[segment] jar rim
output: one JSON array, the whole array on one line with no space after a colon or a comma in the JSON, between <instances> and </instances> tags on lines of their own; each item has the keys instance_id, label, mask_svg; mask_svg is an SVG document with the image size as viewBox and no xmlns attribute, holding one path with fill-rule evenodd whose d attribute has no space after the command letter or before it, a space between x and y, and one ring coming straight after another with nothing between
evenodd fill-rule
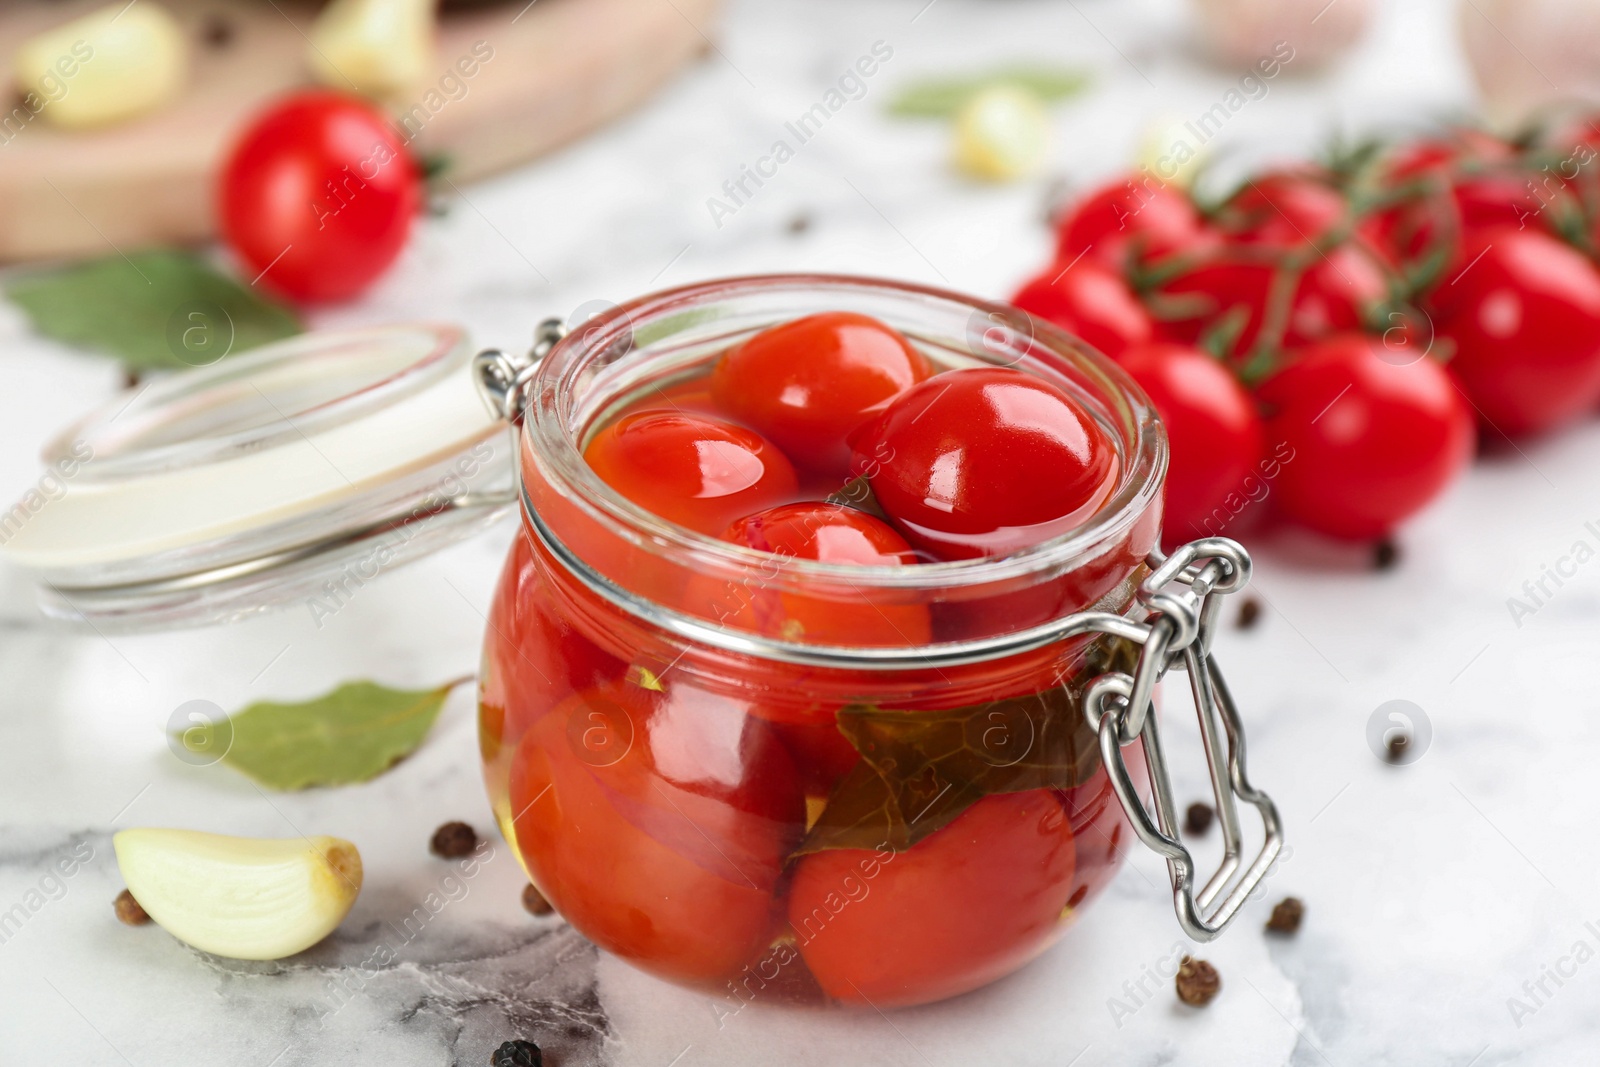
<instances>
[{"instance_id":1,"label":"jar rim","mask_svg":"<svg viewBox=\"0 0 1600 1067\"><path fill-rule=\"evenodd\" d=\"M773 555L681 527L634 503L605 483L584 460L579 435L591 426L573 427L577 381L601 355L621 348L646 353L663 319L676 315L693 322L693 313L722 298L777 291L872 294L968 312L970 323L983 323L984 341L966 347L981 360L997 363L1009 352L1017 369L1043 377L1023 363L1037 360L1036 348L1100 386L1107 396L1123 404L1118 445L1122 460L1118 484L1103 506L1088 522L1066 533L1006 555L901 566L835 564L785 557L783 572L795 581L826 580L877 590L957 587L1007 581L1066 569L1090 560L1115 542L1143 515L1160 491L1169 459L1165 432L1147 396L1126 371L1076 337L1013 307L922 284L840 274L778 273L719 278L647 294L607 309L568 333L541 361L530 384L529 404L522 428L521 462L536 461L556 489L614 536L680 557L686 563L749 569L769 565ZM990 332L995 329L1002 339L990 350Z\"/></svg>"}]
</instances>

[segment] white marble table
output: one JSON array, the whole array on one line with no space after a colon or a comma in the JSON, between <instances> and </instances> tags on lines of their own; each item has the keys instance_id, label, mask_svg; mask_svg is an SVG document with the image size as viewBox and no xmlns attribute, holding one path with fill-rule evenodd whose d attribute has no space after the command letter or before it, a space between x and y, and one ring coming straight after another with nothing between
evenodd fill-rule
<instances>
[{"instance_id":1,"label":"white marble table","mask_svg":"<svg viewBox=\"0 0 1600 1067\"><path fill-rule=\"evenodd\" d=\"M1182 945L1159 861L1137 854L1081 928L1024 972L965 999L886 1017L750 1008L720 1028L709 1003L600 956L556 920L533 920L518 907L522 875L502 843L472 881L451 883L425 846L434 825L455 817L491 827L477 768L469 695L458 691L424 749L389 774L361 788L266 796L223 767L195 768L174 759L162 737L170 713L184 701L306 697L350 676L421 686L470 670L507 527L375 583L319 630L301 609L230 628L109 639L43 625L19 576L0 573L0 918L0 1064L483 1064L492 1045L519 1033L542 1041L558 1065L780 1064L1053 1065L1565 1064L1590 1061L1600 1036L1600 866L1591 843L1600 796L1596 639L1600 632L1600 567L1581 568L1535 616L1514 622L1505 602L1600 520L1600 425L1483 459L1451 495L1403 531L1400 568L1374 574L1359 554L1283 537L1258 544L1262 622L1219 643L1250 729L1252 769L1285 812L1292 849L1236 929L1203 952L1224 974L1224 993L1204 1012L1178 1006L1166 981L1137 983ZM999 297L1045 257L1044 182L978 189L949 175L940 127L890 123L881 110L895 80L1020 56L1080 59L1098 74L1096 95L1059 112L1058 174L1081 183L1126 162L1146 123L1204 112L1237 77L1195 60L1179 4L1125 0L747 0L734 4L709 56L642 112L542 163L474 188L425 229L399 270L364 302L319 316L324 325L430 318L465 323L483 344L519 345L539 317L698 278L751 270L834 269L902 276ZM119 883L108 835L151 823L273 835L327 831L359 842L368 886L346 925L325 945L281 965L224 964L111 918ZM1359 53L1321 79L1286 76L1232 118L1222 140L1255 154L1309 147L1335 130L1420 122L1470 106L1470 87L1453 43L1453 4L1394 0ZM119 384L108 364L33 337L12 309L0 306L0 491L8 501L32 484L37 443ZM705 204L878 40L895 50L862 99L852 102L719 229ZM1410 700L1431 720L1433 742L1413 765L1388 767L1368 748L1368 717L1389 700ZM433 892L446 902L399 945L400 962L367 978L355 966ZM1259 930L1273 899L1292 892L1308 901L1307 924L1295 940L1268 941ZM1204 781L1192 759L1180 767L1179 796L1199 797ZM1174 743L1193 756L1194 727L1177 724ZM48 873L66 855L83 859L64 880Z\"/></svg>"}]
</instances>

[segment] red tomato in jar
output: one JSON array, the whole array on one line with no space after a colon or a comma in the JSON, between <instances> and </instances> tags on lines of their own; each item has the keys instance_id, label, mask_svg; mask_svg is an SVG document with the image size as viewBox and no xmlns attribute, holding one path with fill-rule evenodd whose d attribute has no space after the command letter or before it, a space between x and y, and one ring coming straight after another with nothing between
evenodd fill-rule
<instances>
[{"instance_id":1,"label":"red tomato in jar","mask_svg":"<svg viewBox=\"0 0 1600 1067\"><path fill-rule=\"evenodd\" d=\"M318 88L298 92L273 104L244 131L222 168L219 195L221 232L249 275L264 287L301 301L335 301L357 296L390 267L402 250L423 202L421 174L390 122L365 100Z\"/></svg>"},{"instance_id":2,"label":"red tomato in jar","mask_svg":"<svg viewBox=\"0 0 1600 1067\"><path fill-rule=\"evenodd\" d=\"M1144 175L1135 175L1109 183L1088 194L1057 221L1057 261L1062 264L1074 263L1081 257L1095 260L1114 270L1122 270L1134 262L1161 257L1184 250L1204 241L1204 220L1184 191Z\"/></svg>"},{"instance_id":3,"label":"red tomato in jar","mask_svg":"<svg viewBox=\"0 0 1600 1067\"><path fill-rule=\"evenodd\" d=\"M1105 429L1073 399L1050 382L1016 370L990 367L947 371L905 392L855 438L855 469L866 477L880 505L911 544L947 560L1010 554L1069 532L1091 519L1115 488L1121 468L1116 448Z\"/></svg>"},{"instance_id":4,"label":"red tomato in jar","mask_svg":"<svg viewBox=\"0 0 1600 1067\"><path fill-rule=\"evenodd\" d=\"M934 373L930 361L897 331L868 316L844 311L812 315L768 328L732 348L717 364L711 381L712 395L723 411L757 430L782 448L794 463L812 470L844 475L850 459L847 435L894 396Z\"/></svg>"},{"instance_id":5,"label":"red tomato in jar","mask_svg":"<svg viewBox=\"0 0 1600 1067\"><path fill-rule=\"evenodd\" d=\"M503 794L510 757L516 745L533 721L572 693L621 678L629 665L574 628L572 607L551 579L548 560L535 560L529 537L517 536L508 555L490 607L484 663L479 676L479 748L491 781L491 791Z\"/></svg>"},{"instance_id":6,"label":"red tomato in jar","mask_svg":"<svg viewBox=\"0 0 1600 1067\"><path fill-rule=\"evenodd\" d=\"M730 593L732 611L721 619L728 625L794 641L828 645L869 646L917 646L931 641L927 606L913 602L882 602L870 599L855 582L818 578L800 589L780 591L771 587L744 587ZM781 582L782 560L805 560L838 565L897 567L913 565L918 561L911 547L893 528L871 515L851 507L825 502L801 502L774 507L736 521L723 534L723 540L781 557L774 564Z\"/></svg>"},{"instance_id":7,"label":"red tomato in jar","mask_svg":"<svg viewBox=\"0 0 1600 1067\"><path fill-rule=\"evenodd\" d=\"M752 430L709 417L654 410L628 414L601 430L585 448L584 458L598 476L624 497L667 520L705 534L718 535L736 518L795 497L798 477L788 459L774 445Z\"/></svg>"},{"instance_id":8,"label":"red tomato in jar","mask_svg":"<svg viewBox=\"0 0 1600 1067\"><path fill-rule=\"evenodd\" d=\"M1266 413L1266 440L1289 446L1271 473L1271 498L1281 512L1313 530L1344 539L1378 539L1431 501L1464 469L1473 449L1472 414L1443 367L1431 359L1408 357L1404 366L1390 361L1380 340L1363 335L1339 335L1294 352L1290 364L1261 384L1257 395Z\"/></svg>"},{"instance_id":9,"label":"red tomato in jar","mask_svg":"<svg viewBox=\"0 0 1600 1067\"><path fill-rule=\"evenodd\" d=\"M1231 372L1217 360L1191 347L1169 344L1152 344L1128 350L1118 362L1147 393L1166 427L1170 459L1165 485L1165 528L1169 545L1216 533L1209 521L1230 495L1243 495L1265 452L1262 423L1253 400Z\"/></svg>"},{"instance_id":10,"label":"red tomato in jar","mask_svg":"<svg viewBox=\"0 0 1600 1067\"><path fill-rule=\"evenodd\" d=\"M1011 300L1015 306L1059 327L1113 358L1130 345L1151 340L1153 325L1149 315L1120 274L1096 261L1084 260L1074 264L1054 265L1024 285Z\"/></svg>"},{"instance_id":11,"label":"red tomato in jar","mask_svg":"<svg viewBox=\"0 0 1600 1067\"><path fill-rule=\"evenodd\" d=\"M1584 256L1553 238L1537 232L1503 228L1485 232L1462 250L1468 264L1453 281L1434 292L1428 306L1439 335L1453 343L1455 351L1448 366L1485 422L1496 431L1511 435L1538 433L1570 421L1591 410L1600 399L1600 272Z\"/></svg>"},{"instance_id":12,"label":"red tomato in jar","mask_svg":"<svg viewBox=\"0 0 1600 1067\"><path fill-rule=\"evenodd\" d=\"M881 1008L930 1002L974 989L1021 967L1046 947L1060 928L1071 892L1076 852L1067 814L1051 790L985 796L954 820L905 851L837 849L805 855L796 866L789 899L788 919L803 959L825 993L836 1000Z\"/></svg>"},{"instance_id":13,"label":"red tomato in jar","mask_svg":"<svg viewBox=\"0 0 1600 1067\"><path fill-rule=\"evenodd\" d=\"M767 726L731 697L678 687L669 679L665 693L617 682L573 696L535 723L515 755L510 790L516 845L539 889L580 932L605 949L669 980L709 983L735 975L767 942L775 927L774 892L787 857L806 824L803 794L790 759Z\"/></svg>"}]
</instances>

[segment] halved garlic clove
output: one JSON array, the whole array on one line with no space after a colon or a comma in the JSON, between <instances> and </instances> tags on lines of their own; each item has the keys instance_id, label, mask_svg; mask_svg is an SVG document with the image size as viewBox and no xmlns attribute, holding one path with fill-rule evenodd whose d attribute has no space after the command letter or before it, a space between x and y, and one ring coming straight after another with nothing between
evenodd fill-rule
<instances>
[{"instance_id":1,"label":"halved garlic clove","mask_svg":"<svg viewBox=\"0 0 1600 1067\"><path fill-rule=\"evenodd\" d=\"M317 18L310 32L309 64L321 83L339 89L353 88L369 97L384 97L412 87L425 79L433 56L437 0L332 0Z\"/></svg>"},{"instance_id":2,"label":"halved garlic clove","mask_svg":"<svg viewBox=\"0 0 1600 1067\"><path fill-rule=\"evenodd\" d=\"M1045 162L1049 151L1051 128L1049 113L1036 94L1018 86L998 83L981 90L960 109L955 120L954 160L957 166L971 176L990 181L1007 181L1035 174Z\"/></svg>"},{"instance_id":3,"label":"halved garlic clove","mask_svg":"<svg viewBox=\"0 0 1600 1067\"><path fill-rule=\"evenodd\" d=\"M252 839L173 829L140 828L118 832L112 840L121 871L131 894L155 922L181 941L207 952L236 959L269 960L293 955L319 942L336 928L352 907L362 883L362 863L355 845L339 838Z\"/></svg>"},{"instance_id":4,"label":"halved garlic clove","mask_svg":"<svg viewBox=\"0 0 1600 1067\"><path fill-rule=\"evenodd\" d=\"M25 40L16 50L12 63L17 91L38 101L35 111L58 127L76 129L107 125L151 111L174 99L184 84L189 69L189 47L180 24L164 7L154 2L127 4L118 2Z\"/></svg>"}]
</instances>

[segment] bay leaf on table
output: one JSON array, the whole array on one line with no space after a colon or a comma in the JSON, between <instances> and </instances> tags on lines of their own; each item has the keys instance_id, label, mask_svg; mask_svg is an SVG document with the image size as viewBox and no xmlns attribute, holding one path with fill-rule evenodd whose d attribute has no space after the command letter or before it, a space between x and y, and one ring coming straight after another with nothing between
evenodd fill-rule
<instances>
[{"instance_id":1,"label":"bay leaf on table","mask_svg":"<svg viewBox=\"0 0 1600 1067\"><path fill-rule=\"evenodd\" d=\"M132 370L178 369L211 364L223 357L302 332L297 312L224 274L192 253L174 250L154 250L90 260L42 272L20 274L7 285L7 296L26 313L38 333L67 344L115 356Z\"/></svg>"},{"instance_id":2,"label":"bay leaf on table","mask_svg":"<svg viewBox=\"0 0 1600 1067\"><path fill-rule=\"evenodd\" d=\"M226 749L221 761L269 788L284 791L358 783L372 779L415 750L427 736L451 690L471 678L462 678L428 690L398 690L367 681L348 682L320 697L301 703L257 702L221 721L192 727L176 735L180 743L196 754Z\"/></svg>"}]
</instances>

